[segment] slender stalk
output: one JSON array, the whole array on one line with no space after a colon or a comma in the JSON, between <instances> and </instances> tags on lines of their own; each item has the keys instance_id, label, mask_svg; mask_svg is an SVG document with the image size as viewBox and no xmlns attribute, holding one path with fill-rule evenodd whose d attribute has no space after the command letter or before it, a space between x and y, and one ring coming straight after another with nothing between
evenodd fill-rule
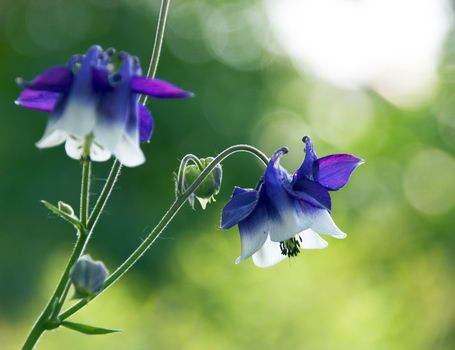
<instances>
[{"instance_id":1,"label":"slender stalk","mask_svg":"<svg viewBox=\"0 0 455 350\"><path fill-rule=\"evenodd\" d=\"M170 0L162 0L155 38L151 57L147 73L147 78L154 78L156 74L163 42ZM89 219L87 225L89 231L93 229L106 203L119 176L121 169L121 163L116 159L113 164L109 175L105 185ZM142 104L145 106L147 102L147 95L142 95Z\"/></svg>"},{"instance_id":2,"label":"slender stalk","mask_svg":"<svg viewBox=\"0 0 455 350\"><path fill-rule=\"evenodd\" d=\"M152 54L147 73L147 77L154 78L156 74L160 57L161 51L164 35L170 0L162 0L160 10L157 27ZM143 94L142 99L142 104L145 106L149 97Z\"/></svg>"},{"instance_id":3,"label":"slender stalk","mask_svg":"<svg viewBox=\"0 0 455 350\"><path fill-rule=\"evenodd\" d=\"M83 168L83 179L81 189L81 204L80 217L85 231L79 232L78 239L59 282L49 302L35 323L22 349L28 350L33 348L45 330L51 328L47 324L51 318L55 317L54 312L59 312L69 289L69 275L72 267L77 260L83 253L96 223L101 213L104 208L121 171L121 165L119 161L115 160L112 166L109 176L91 215L88 218L89 198L88 200L90 180L89 182L90 168L90 164ZM162 0L160 12L151 60L146 77L154 77L156 73L163 41L166 21L170 0ZM147 101L147 96L143 96L143 104L145 105Z\"/></svg>"},{"instance_id":4,"label":"slender stalk","mask_svg":"<svg viewBox=\"0 0 455 350\"><path fill-rule=\"evenodd\" d=\"M80 221L83 227L87 228L87 222L89 210L90 197L91 173L91 162L88 156L85 156L82 160L83 169L82 172L81 195L80 198ZM70 288L70 280L68 277L64 290L61 295L55 312L57 315L60 311L65 301ZM85 247L90 237L84 237L85 242L84 243ZM82 247L78 257L83 253L84 247ZM86 234L90 233L87 230Z\"/></svg>"},{"instance_id":5,"label":"slender stalk","mask_svg":"<svg viewBox=\"0 0 455 350\"><path fill-rule=\"evenodd\" d=\"M105 286L102 292L91 299L87 299L81 300L59 316L59 320L65 320L86 305L97 296L104 292L112 285L120 279L144 254L153 244L181 208L187 199L204 180L218 164L228 157L239 152L246 152L252 154L258 158L267 166L269 160L266 155L259 150L249 145L236 145L228 148L219 154L201 173L182 195L178 196L169 209L143 242L138 247L105 281Z\"/></svg>"},{"instance_id":6,"label":"slender stalk","mask_svg":"<svg viewBox=\"0 0 455 350\"><path fill-rule=\"evenodd\" d=\"M82 182L81 187L80 210L80 220L83 227L87 227L87 221L89 209L89 190L90 186L91 168L91 162L88 157L84 157L82 161L83 167Z\"/></svg>"},{"instance_id":7,"label":"slender stalk","mask_svg":"<svg viewBox=\"0 0 455 350\"><path fill-rule=\"evenodd\" d=\"M121 168L121 163L116 159L113 164L108 177L100 195L87 222L86 226L89 233L93 231L93 229L97 222L108 200L117 181L120 174Z\"/></svg>"},{"instance_id":8,"label":"slender stalk","mask_svg":"<svg viewBox=\"0 0 455 350\"><path fill-rule=\"evenodd\" d=\"M27 350L32 349L37 342L44 331L48 329L52 328L52 319L57 316L64 301L64 296L67 293L69 284L69 278L71 269L83 251L85 244L89 237L85 229L85 225L83 229L78 234L78 238L62 275L47 305L35 323L23 346L22 350ZM83 163L82 177L81 194L81 214L87 210L90 179L90 160L84 160Z\"/></svg>"},{"instance_id":9,"label":"slender stalk","mask_svg":"<svg viewBox=\"0 0 455 350\"><path fill-rule=\"evenodd\" d=\"M177 176L177 195L179 195L183 193L184 187L184 180L185 170L187 165L189 161L192 161L200 168L198 169L203 170L203 166L201 162L198 157L192 154L188 154L181 160Z\"/></svg>"}]
</instances>

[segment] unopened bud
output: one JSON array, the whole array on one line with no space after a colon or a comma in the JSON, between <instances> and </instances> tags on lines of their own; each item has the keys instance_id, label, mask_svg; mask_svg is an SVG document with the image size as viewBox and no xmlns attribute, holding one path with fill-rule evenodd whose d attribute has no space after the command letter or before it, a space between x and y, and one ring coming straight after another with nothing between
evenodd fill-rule
<instances>
[{"instance_id":1,"label":"unopened bud","mask_svg":"<svg viewBox=\"0 0 455 350\"><path fill-rule=\"evenodd\" d=\"M222 168L219 163L212 171L197 188L193 193L189 199L191 205L194 209L194 199L196 198L199 202L202 208L205 209L207 204L213 201L215 201L215 197L219 192L221 186L222 178ZM201 170L198 165L192 164L187 166L185 170L184 179L184 185L187 189L206 167L213 161L213 157L206 158L200 159L203 168Z\"/></svg>"},{"instance_id":2,"label":"unopened bud","mask_svg":"<svg viewBox=\"0 0 455 350\"><path fill-rule=\"evenodd\" d=\"M89 255L85 255L80 257L74 266L71 273L71 281L75 288L75 293L74 298L85 298L92 297L101 292L104 287L104 283L108 275L108 271L103 262L99 261L93 261Z\"/></svg>"}]
</instances>

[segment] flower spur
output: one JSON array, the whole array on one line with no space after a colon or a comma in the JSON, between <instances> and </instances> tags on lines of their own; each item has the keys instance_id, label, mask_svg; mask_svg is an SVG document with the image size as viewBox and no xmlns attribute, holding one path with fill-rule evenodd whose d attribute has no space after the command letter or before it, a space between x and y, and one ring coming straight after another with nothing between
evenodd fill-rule
<instances>
[{"instance_id":1,"label":"flower spur","mask_svg":"<svg viewBox=\"0 0 455 350\"><path fill-rule=\"evenodd\" d=\"M142 76L139 59L124 52L117 54L121 66L115 71L114 49L104 50L98 46L92 46L85 55L76 55L71 58L67 65L53 66L29 82L20 81L23 89L16 102L20 106L50 113L47 126L43 136L36 144L38 148L48 148L64 143L67 154L76 160L87 154L93 161L104 161L110 158L112 154L124 165L133 167L142 164L145 159L139 143L149 141L153 127L153 119L148 109L139 102L139 95L143 94L157 98L182 98L191 97L190 93L162 80L149 78Z\"/></svg>"},{"instance_id":2,"label":"flower spur","mask_svg":"<svg viewBox=\"0 0 455 350\"><path fill-rule=\"evenodd\" d=\"M309 137L304 137L306 155L302 164L292 177L288 173L279 163L281 157L288 151L285 147L276 151L272 157L262 178L254 189L245 189L236 187L230 200L224 208L222 214L221 227L226 230L238 224L241 241L241 253L236 262L238 263L252 256L254 262L257 266L266 267L273 265L288 257L297 256L301 249L318 249L325 248L328 244L319 234L325 234L341 239L347 236L336 225L331 216L331 200L329 191L335 191L346 185L352 173L364 160L352 155L346 154L331 155L318 159L314 151L313 146Z\"/></svg>"}]
</instances>

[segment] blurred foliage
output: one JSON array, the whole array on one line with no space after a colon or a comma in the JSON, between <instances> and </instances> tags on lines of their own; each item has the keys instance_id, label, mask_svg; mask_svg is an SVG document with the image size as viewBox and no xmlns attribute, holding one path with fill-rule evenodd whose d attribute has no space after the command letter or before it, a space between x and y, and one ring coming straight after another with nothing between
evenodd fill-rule
<instances>
[{"instance_id":1,"label":"blurred foliage","mask_svg":"<svg viewBox=\"0 0 455 350\"><path fill-rule=\"evenodd\" d=\"M150 104L157 125L150 144L144 145L148 162L136 169L125 169L88 250L94 259L103 259L111 271L136 247L172 202L174 190L172 173L177 170L179 160L187 152L210 157L233 143L253 143L268 153L287 144L291 151L282 162L292 172L303 158L302 135L311 135L319 155L334 153L354 153L368 162L355 173L349 187L334 195L333 218L349 236L345 241L332 241L324 251L305 251L298 258L266 270L256 268L251 262L233 265L240 247L236 228L224 233L218 227L220 211L234 185L253 187L261 173L261 166L244 154L225 161L223 186L216 202L203 211L185 207L166 230L164 235L127 277L75 317L74 321L123 330L115 335L86 337L62 328L45 335L38 349L295 349L451 349L455 348L454 216L455 197L454 36L449 37L440 69L440 86L437 96L426 105L406 110L399 109L370 92L340 90L310 76L298 73L285 57L272 54L279 49L271 43L265 18L257 2L174 0L171 5L168 31L157 76L195 92L195 99L180 101L153 100ZM0 349L18 348L56 283L74 239L73 229L45 211L38 200L65 201L77 208L81 165L65 156L63 146L40 152L34 146L44 129L47 115L17 108L13 103L19 91L14 82L17 75L29 79L50 65L64 63L72 53L83 52L93 43L138 54L145 70L151 50L159 0L1 0L0 5L0 163ZM94 165L93 201L101 187L110 167L108 163Z\"/></svg>"}]
</instances>

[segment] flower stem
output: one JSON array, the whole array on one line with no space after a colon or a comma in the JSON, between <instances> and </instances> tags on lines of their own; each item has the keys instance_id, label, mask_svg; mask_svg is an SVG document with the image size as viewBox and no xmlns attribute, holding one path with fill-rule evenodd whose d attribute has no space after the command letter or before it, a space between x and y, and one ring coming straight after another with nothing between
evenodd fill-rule
<instances>
[{"instance_id":1,"label":"flower stem","mask_svg":"<svg viewBox=\"0 0 455 350\"><path fill-rule=\"evenodd\" d=\"M146 76L149 78L154 78L156 74L160 57L161 51L164 35L170 0L162 0L160 10L157 27L151 59L149 65ZM149 97L143 94L142 104L145 106Z\"/></svg>"},{"instance_id":2,"label":"flower stem","mask_svg":"<svg viewBox=\"0 0 455 350\"><path fill-rule=\"evenodd\" d=\"M57 316L60 311L69 288L70 273L73 266L81 254L89 237L84 225L82 225L82 229L78 233L78 238L63 273L55 290L47 305L35 323L23 346L22 350L28 350L33 348L45 330L50 329L51 322ZM81 194L81 214L87 210L90 179L90 161L84 158L83 163L82 177Z\"/></svg>"},{"instance_id":3,"label":"flower stem","mask_svg":"<svg viewBox=\"0 0 455 350\"><path fill-rule=\"evenodd\" d=\"M222 152L207 166L190 186L186 190L182 195L178 196L169 209L143 242L138 247L106 280L104 288L102 292L91 299L85 299L80 301L64 312L59 317L60 320L65 320L86 305L92 300L103 292L109 287L118 281L143 255L153 244L181 208L188 198L212 171L216 166L228 157L239 152L246 152L252 154L258 158L267 166L269 160L266 155L254 147L249 145L236 145L228 148Z\"/></svg>"},{"instance_id":4,"label":"flower stem","mask_svg":"<svg viewBox=\"0 0 455 350\"><path fill-rule=\"evenodd\" d=\"M153 78L155 77L158 66L163 40L170 0L162 0L153 49L147 73L147 78ZM113 164L106 183L89 219L87 225L88 231L92 230L98 219L106 203L119 176L121 169L121 163L116 159ZM142 94L142 104L145 106L147 102L147 96Z\"/></svg>"},{"instance_id":5,"label":"flower stem","mask_svg":"<svg viewBox=\"0 0 455 350\"><path fill-rule=\"evenodd\" d=\"M83 171L83 177L81 189L81 203L80 218L84 228L83 232L79 232L78 239L59 282L49 302L35 323L23 346L22 350L28 350L33 349L41 336L49 327L47 324L60 310L64 302L67 293L69 289L69 277L72 266L83 253L96 223L109 198L121 171L121 165L119 161L115 160L112 166L109 176L93 210L92 214L88 218L90 175L90 163L84 162ZM166 21L170 0L162 0L150 65L148 69L147 76L153 78L156 73L163 41ZM143 96L143 106L147 101L147 96Z\"/></svg>"},{"instance_id":6,"label":"flower stem","mask_svg":"<svg viewBox=\"0 0 455 350\"><path fill-rule=\"evenodd\" d=\"M190 161L194 162L199 168L201 170L203 170L203 166L201 162L198 157L192 154L188 154L184 156L185 157L181 160L177 176L177 195L179 195L183 193L184 187L184 182L185 170L188 163Z\"/></svg>"},{"instance_id":7,"label":"flower stem","mask_svg":"<svg viewBox=\"0 0 455 350\"><path fill-rule=\"evenodd\" d=\"M89 190L90 186L91 166L91 162L87 157L82 160L83 165L83 169L81 189L80 208L80 220L83 227L87 227L87 221L89 209Z\"/></svg>"},{"instance_id":8,"label":"flower stem","mask_svg":"<svg viewBox=\"0 0 455 350\"><path fill-rule=\"evenodd\" d=\"M87 222L86 226L89 233L92 231L98 220L108 200L117 181L120 174L121 168L121 163L116 159L113 163L108 177L99 197Z\"/></svg>"}]
</instances>

